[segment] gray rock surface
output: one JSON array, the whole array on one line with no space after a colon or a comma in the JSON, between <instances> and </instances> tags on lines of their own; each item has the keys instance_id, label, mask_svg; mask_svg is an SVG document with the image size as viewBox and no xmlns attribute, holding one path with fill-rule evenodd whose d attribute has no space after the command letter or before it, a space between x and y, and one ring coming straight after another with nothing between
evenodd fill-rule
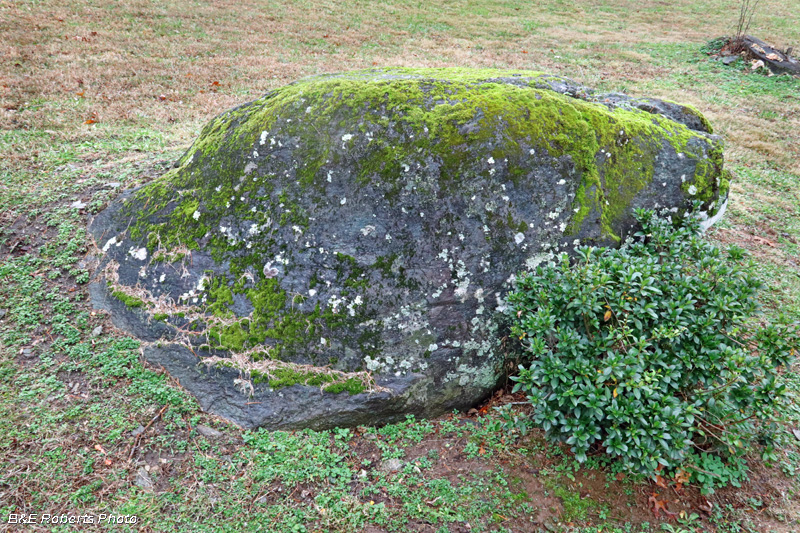
<instances>
[{"instance_id":1,"label":"gray rock surface","mask_svg":"<svg viewBox=\"0 0 800 533\"><path fill-rule=\"evenodd\" d=\"M387 473L396 472L402 470L404 464L402 460L396 458L392 458L381 462L379 466L378 465L378 470Z\"/></svg>"},{"instance_id":2,"label":"gray rock surface","mask_svg":"<svg viewBox=\"0 0 800 533\"><path fill-rule=\"evenodd\" d=\"M222 437L223 433L215 429L208 426L202 425L198 425L194 428L198 431L197 432L204 436L208 438L217 438Z\"/></svg>"},{"instance_id":3,"label":"gray rock surface","mask_svg":"<svg viewBox=\"0 0 800 533\"><path fill-rule=\"evenodd\" d=\"M102 251L106 282L90 285L94 306L111 311L114 324L146 342L144 353L149 362L165 367L208 410L246 427L321 428L388 423L410 414L430 416L476 404L490 394L506 371L501 309L514 276L580 244L614 244L631 232L634 207L666 208L683 215L695 199L703 204L701 216L713 217L728 192L720 142L698 111L670 102L597 93L564 79L533 72L449 69L383 69L307 78L214 118L172 171L140 189L125 192L93 220L90 229Z\"/></svg>"},{"instance_id":4,"label":"gray rock surface","mask_svg":"<svg viewBox=\"0 0 800 533\"><path fill-rule=\"evenodd\" d=\"M153 492L155 485L155 483L152 478L144 467L138 469L135 478L135 484L142 489L147 492Z\"/></svg>"}]
</instances>

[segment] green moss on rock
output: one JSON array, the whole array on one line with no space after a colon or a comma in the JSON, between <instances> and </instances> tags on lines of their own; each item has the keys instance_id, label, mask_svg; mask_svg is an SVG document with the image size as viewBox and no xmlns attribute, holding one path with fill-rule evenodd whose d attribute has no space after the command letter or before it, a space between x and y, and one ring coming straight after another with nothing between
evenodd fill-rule
<instances>
[{"instance_id":1,"label":"green moss on rock","mask_svg":"<svg viewBox=\"0 0 800 533\"><path fill-rule=\"evenodd\" d=\"M323 391L335 394L347 392L351 395L358 394L366 390L364 383L356 378L349 378L343 381L332 374L328 374L323 371L300 371L289 368L278 368L267 374L254 370L250 372L251 381L255 384L267 383L272 389L278 389L295 385L303 385L315 387L322 387Z\"/></svg>"},{"instance_id":2,"label":"green moss on rock","mask_svg":"<svg viewBox=\"0 0 800 533\"><path fill-rule=\"evenodd\" d=\"M139 308L146 307L146 303L139 298L128 294L120 290L112 290L111 295L119 300L123 303L130 308Z\"/></svg>"}]
</instances>

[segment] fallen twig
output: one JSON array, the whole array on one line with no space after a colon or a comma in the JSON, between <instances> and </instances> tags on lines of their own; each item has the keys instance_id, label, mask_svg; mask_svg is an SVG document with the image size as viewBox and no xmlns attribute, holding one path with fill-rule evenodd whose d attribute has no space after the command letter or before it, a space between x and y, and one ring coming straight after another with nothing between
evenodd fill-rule
<instances>
[{"instance_id":1,"label":"fallen twig","mask_svg":"<svg viewBox=\"0 0 800 533\"><path fill-rule=\"evenodd\" d=\"M135 452L139 446L141 438L147 431L163 414L166 410L168 406L164 405L160 410L148 423L143 430L143 431L136 436L133 444L127 458L128 461L131 461Z\"/></svg>"}]
</instances>

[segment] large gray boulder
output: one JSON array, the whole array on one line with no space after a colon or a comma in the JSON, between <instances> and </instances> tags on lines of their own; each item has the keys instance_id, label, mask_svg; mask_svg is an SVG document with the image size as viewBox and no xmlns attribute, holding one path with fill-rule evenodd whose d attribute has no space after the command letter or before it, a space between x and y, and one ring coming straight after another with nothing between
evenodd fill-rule
<instances>
[{"instance_id":1,"label":"large gray boulder","mask_svg":"<svg viewBox=\"0 0 800 533\"><path fill-rule=\"evenodd\" d=\"M429 416L475 404L490 394L504 374L504 344L498 312L514 275L580 243L614 244L631 232L634 207L665 208L683 215L695 199L703 202L701 217L713 218L727 194L721 143L700 114L683 105L616 94L598 95L567 80L528 71L441 69L383 69L306 78L217 116L171 172L143 187L125 193L94 219L90 228L103 255L104 282L92 285L95 305L111 310L116 325L143 339L146 359L167 369L207 409L246 427L293 428L386 423L408 415Z\"/></svg>"}]
</instances>

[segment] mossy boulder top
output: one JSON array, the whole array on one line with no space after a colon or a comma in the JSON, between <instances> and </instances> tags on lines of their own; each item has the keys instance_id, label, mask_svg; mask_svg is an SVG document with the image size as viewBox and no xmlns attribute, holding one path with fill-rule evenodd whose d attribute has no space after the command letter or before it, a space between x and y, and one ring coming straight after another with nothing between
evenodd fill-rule
<instances>
[{"instance_id":1,"label":"mossy boulder top","mask_svg":"<svg viewBox=\"0 0 800 533\"><path fill-rule=\"evenodd\" d=\"M582 244L614 244L631 232L633 208L667 209L683 217L696 200L703 203L698 216L711 220L721 212L729 185L722 167L722 143L698 111L672 102L596 93L564 79L528 71L444 69L382 69L306 78L215 117L171 172L145 186L125 193L95 218L90 228L102 252L106 282L92 286L95 304L110 309L116 324L145 340L145 357L165 367L210 410L247 427L322 427L390 422L407 414L430 415L475 404L492 392L503 376L505 359L500 312L515 274Z\"/></svg>"}]
</instances>

